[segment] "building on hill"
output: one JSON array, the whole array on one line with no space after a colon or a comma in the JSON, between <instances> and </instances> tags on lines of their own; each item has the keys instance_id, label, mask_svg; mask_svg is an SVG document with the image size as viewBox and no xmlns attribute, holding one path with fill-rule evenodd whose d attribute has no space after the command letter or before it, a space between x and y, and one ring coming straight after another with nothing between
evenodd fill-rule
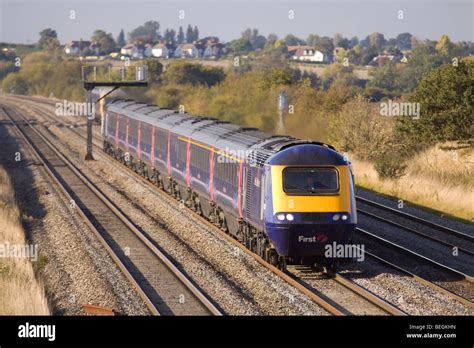
<instances>
[{"instance_id":1,"label":"building on hill","mask_svg":"<svg viewBox=\"0 0 474 348\"><path fill-rule=\"evenodd\" d=\"M202 54L202 58L205 59L215 59L220 57L226 53L226 48L224 44L220 43L210 40L208 40L205 46Z\"/></svg>"},{"instance_id":2,"label":"building on hill","mask_svg":"<svg viewBox=\"0 0 474 348\"><path fill-rule=\"evenodd\" d=\"M155 44L152 48L152 55L153 57L162 58L168 59L173 57L174 52L176 48L176 46L171 43L167 43L162 42Z\"/></svg>"},{"instance_id":3,"label":"building on hill","mask_svg":"<svg viewBox=\"0 0 474 348\"><path fill-rule=\"evenodd\" d=\"M328 63L328 57L326 56L320 51L311 46L301 45L295 46L288 46L288 53L293 60L322 63Z\"/></svg>"},{"instance_id":4,"label":"building on hill","mask_svg":"<svg viewBox=\"0 0 474 348\"><path fill-rule=\"evenodd\" d=\"M94 54L98 55L99 49L96 43L92 43L89 41L83 40L81 39L77 41L70 41L72 42L66 44L64 48L64 52L68 55L75 56L83 55L87 55L91 53Z\"/></svg>"},{"instance_id":5,"label":"building on hill","mask_svg":"<svg viewBox=\"0 0 474 348\"><path fill-rule=\"evenodd\" d=\"M133 44L129 43L122 47L120 53L121 51L122 56L129 57L133 59L141 59L152 56L152 46L149 44Z\"/></svg>"},{"instance_id":6,"label":"building on hill","mask_svg":"<svg viewBox=\"0 0 474 348\"><path fill-rule=\"evenodd\" d=\"M173 55L173 57L178 58L201 58L203 52L205 48L203 44L202 43L194 42L195 43L191 43L181 44L177 46Z\"/></svg>"}]
</instances>

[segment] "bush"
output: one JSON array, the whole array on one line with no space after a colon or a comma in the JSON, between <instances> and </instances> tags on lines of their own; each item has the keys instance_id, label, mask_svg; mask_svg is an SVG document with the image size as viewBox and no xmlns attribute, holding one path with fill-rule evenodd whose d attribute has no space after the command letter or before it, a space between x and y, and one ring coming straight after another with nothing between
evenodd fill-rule
<instances>
[{"instance_id":1,"label":"bush","mask_svg":"<svg viewBox=\"0 0 474 348\"><path fill-rule=\"evenodd\" d=\"M162 76L162 80L164 84L169 84L186 85L184 84L213 86L224 80L225 76L223 69L219 67L202 66L202 64L177 61L169 64Z\"/></svg>"},{"instance_id":2,"label":"bush","mask_svg":"<svg viewBox=\"0 0 474 348\"><path fill-rule=\"evenodd\" d=\"M27 81L18 73L8 75L3 81L2 86L3 91L8 93L24 95L28 94L29 90Z\"/></svg>"},{"instance_id":3,"label":"bush","mask_svg":"<svg viewBox=\"0 0 474 348\"><path fill-rule=\"evenodd\" d=\"M13 62L1 61L0 62L0 80L7 76L9 74L18 70L15 66Z\"/></svg>"},{"instance_id":4,"label":"bush","mask_svg":"<svg viewBox=\"0 0 474 348\"><path fill-rule=\"evenodd\" d=\"M379 157L375 162L374 167L378 174L381 180L388 179L398 179L404 176L406 173L407 166L401 158L396 154L387 154Z\"/></svg>"}]
</instances>

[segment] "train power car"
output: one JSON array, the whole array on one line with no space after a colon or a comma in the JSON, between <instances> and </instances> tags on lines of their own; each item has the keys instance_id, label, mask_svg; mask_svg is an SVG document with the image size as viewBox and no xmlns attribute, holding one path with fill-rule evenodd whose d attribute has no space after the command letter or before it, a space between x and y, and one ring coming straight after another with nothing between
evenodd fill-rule
<instances>
[{"instance_id":1,"label":"train power car","mask_svg":"<svg viewBox=\"0 0 474 348\"><path fill-rule=\"evenodd\" d=\"M283 268L287 262L317 262L325 260L326 245L350 243L357 221L353 179L350 163L331 146L318 142L301 140L288 136L271 135L253 128L247 128L207 117L198 117L127 100L115 100L106 105L106 115L104 131L104 151L138 172L231 235L270 263Z\"/></svg>"}]
</instances>

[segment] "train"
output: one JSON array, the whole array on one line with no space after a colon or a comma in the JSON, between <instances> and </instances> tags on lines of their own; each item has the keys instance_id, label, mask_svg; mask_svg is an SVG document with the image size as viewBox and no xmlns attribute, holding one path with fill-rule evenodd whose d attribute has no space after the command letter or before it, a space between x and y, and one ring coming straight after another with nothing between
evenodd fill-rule
<instances>
[{"instance_id":1,"label":"train","mask_svg":"<svg viewBox=\"0 0 474 348\"><path fill-rule=\"evenodd\" d=\"M115 99L104 104L105 117L103 128L103 150L108 154L146 178L227 233L274 266L284 269L288 263L309 264L320 263L334 267L335 259L326 257L328 246L351 243L357 223L354 179L350 162L332 146L321 142L299 139L284 135L273 135L254 128L244 127L210 117L191 115L186 113L128 100Z\"/></svg>"}]
</instances>

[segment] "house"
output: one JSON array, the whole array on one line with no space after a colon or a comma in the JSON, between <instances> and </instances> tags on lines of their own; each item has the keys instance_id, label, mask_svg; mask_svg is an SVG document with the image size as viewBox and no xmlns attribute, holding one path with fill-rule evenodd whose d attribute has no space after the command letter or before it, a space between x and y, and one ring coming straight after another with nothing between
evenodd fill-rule
<instances>
[{"instance_id":1,"label":"house","mask_svg":"<svg viewBox=\"0 0 474 348\"><path fill-rule=\"evenodd\" d=\"M153 46L152 51L152 55L153 57L169 59L170 57L174 57L173 56L176 46L170 43L158 43Z\"/></svg>"},{"instance_id":2,"label":"house","mask_svg":"<svg viewBox=\"0 0 474 348\"><path fill-rule=\"evenodd\" d=\"M133 48L134 48L134 44L129 43L122 47L120 52L121 52L122 55L127 56L132 56Z\"/></svg>"},{"instance_id":3,"label":"house","mask_svg":"<svg viewBox=\"0 0 474 348\"><path fill-rule=\"evenodd\" d=\"M152 46L149 44L127 44L121 48L121 53L123 56L127 56L132 58L135 59L142 59L146 57L150 57L152 54Z\"/></svg>"},{"instance_id":4,"label":"house","mask_svg":"<svg viewBox=\"0 0 474 348\"><path fill-rule=\"evenodd\" d=\"M405 64L409 61L412 56L412 52L408 50L403 50L402 52L401 50L402 56L401 60L400 58L400 63Z\"/></svg>"},{"instance_id":5,"label":"house","mask_svg":"<svg viewBox=\"0 0 474 348\"><path fill-rule=\"evenodd\" d=\"M70 55L74 56L86 54L88 50L91 50L97 54L98 54L98 48L96 44L91 44L91 42L89 41L85 41L81 39L82 40L76 41L70 41L72 42L66 44L64 48L64 52L68 55Z\"/></svg>"},{"instance_id":6,"label":"house","mask_svg":"<svg viewBox=\"0 0 474 348\"><path fill-rule=\"evenodd\" d=\"M203 59L218 58L225 54L226 52L226 48L224 44L212 41L208 41L203 51L202 56Z\"/></svg>"},{"instance_id":7,"label":"house","mask_svg":"<svg viewBox=\"0 0 474 348\"><path fill-rule=\"evenodd\" d=\"M93 54L91 55L95 55L98 56L99 54L100 49L99 45L95 42L94 42L89 45L89 51L91 52L88 52Z\"/></svg>"},{"instance_id":8,"label":"house","mask_svg":"<svg viewBox=\"0 0 474 348\"><path fill-rule=\"evenodd\" d=\"M302 61L325 63L327 62L327 57L323 53L311 46L305 46L300 45L296 46L288 46L288 52L292 58L292 59Z\"/></svg>"},{"instance_id":9,"label":"house","mask_svg":"<svg viewBox=\"0 0 474 348\"><path fill-rule=\"evenodd\" d=\"M391 54L383 53L373 58L372 63L375 65L381 66L388 62L390 62L394 61L395 55Z\"/></svg>"},{"instance_id":10,"label":"house","mask_svg":"<svg viewBox=\"0 0 474 348\"><path fill-rule=\"evenodd\" d=\"M177 46L174 52L173 57L178 58L198 58L202 57L202 54L204 50L204 45L194 42L196 43L191 43L181 44Z\"/></svg>"}]
</instances>

